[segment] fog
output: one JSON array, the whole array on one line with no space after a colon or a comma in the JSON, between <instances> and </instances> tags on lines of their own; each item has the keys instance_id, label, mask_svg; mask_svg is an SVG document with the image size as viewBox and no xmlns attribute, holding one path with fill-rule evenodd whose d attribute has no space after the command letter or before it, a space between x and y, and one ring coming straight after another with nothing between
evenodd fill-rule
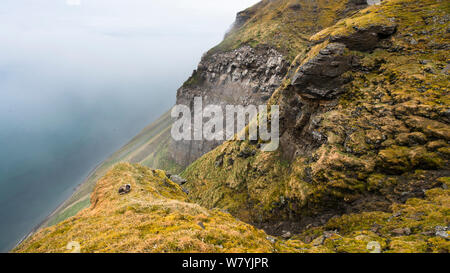
<instances>
[{"instance_id":1,"label":"fog","mask_svg":"<svg viewBox=\"0 0 450 273\"><path fill-rule=\"evenodd\" d=\"M2 0L0 10L0 252L8 251L24 236L62 202L95 166L125 143L149 123L157 118L174 104L177 89L195 68L203 53L221 41L224 34L233 21L237 12L257 2L256 0L75 0Z\"/></svg>"}]
</instances>

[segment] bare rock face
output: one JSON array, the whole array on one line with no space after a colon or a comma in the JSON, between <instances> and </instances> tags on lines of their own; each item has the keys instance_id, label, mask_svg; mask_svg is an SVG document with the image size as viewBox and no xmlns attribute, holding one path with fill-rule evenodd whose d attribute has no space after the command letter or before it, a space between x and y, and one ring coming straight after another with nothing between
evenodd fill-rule
<instances>
[{"instance_id":1,"label":"bare rock face","mask_svg":"<svg viewBox=\"0 0 450 273\"><path fill-rule=\"evenodd\" d=\"M200 63L190 79L178 90L177 97L177 104L182 104L189 105L193 97L203 96L204 103L215 104L219 104L225 101L229 104L240 104L245 105L261 103L267 100L267 96L271 95L276 87L278 87L286 71L288 64L284 59L282 54L273 49L265 47L253 48L249 46L244 46L230 52L220 53L205 57Z\"/></svg>"},{"instance_id":2,"label":"bare rock face","mask_svg":"<svg viewBox=\"0 0 450 273\"><path fill-rule=\"evenodd\" d=\"M349 70L354 66L358 65L357 59L350 55L346 55L344 54L346 46L341 43L331 43L321 50L318 55L313 58L299 68L292 78L292 85L295 91L301 95L314 99L332 99L342 92L340 86L345 83L346 79L340 76Z\"/></svg>"},{"instance_id":3,"label":"bare rock face","mask_svg":"<svg viewBox=\"0 0 450 273\"><path fill-rule=\"evenodd\" d=\"M370 5L377 5L381 4L382 0L367 0L367 4Z\"/></svg>"},{"instance_id":4,"label":"bare rock face","mask_svg":"<svg viewBox=\"0 0 450 273\"><path fill-rule=\"evenodd\" d=\"M283 77L287 71L288 65L282 54L272 48L262 46L255 48L248 46L243 46L235 50L223 53L218 53L204 57L191 77L177 92L177 104L185 105L193 109L194 97L203 97L203 107L210 105L220 105L223 109L227 105L260 105L265 103L271 96L276 88L280 86ZM169 149L170 156L176 163L182 166L187 166L201 156L222 143L222 141L176 141L172 140Z\"/></svg>"},{"instance_id":5,"label":"bare rock face","mask_svg":"<svg viewBox=\"0 0 450 273\"><path fill-rule=\"evenodd\" d=\"M337 97L346 91L343 86L353 79L345 74L347 71L357 70L360 65L357 57L348 53L346 45L342 43L330 43L321 49L315 56L301 64L291 76L291 83L285 92L293 95L286 97L286 101L280 103L287 107L282 107L281 116L281 135L280 142L284 155L288 159L292 159L296 157L301 153L305 153L318 147L327 141L327 137L316 130L320 122L319 113L328 107L332 107Z\"/></svg>"},{"instance_id":6,"label":"bare rock face","mask_svg":"<svg viewBox=\"0 0 450 273\"><path fill-rule=\"evenodd\" d=\"M337 36L331 37L331 41L345 44L348 48L352 50L367 51L374 49L382 39L390 36L396 32L396 26L390 25L374 25L367 28L358 28L353 34L346 36Z\"/></svg>"}]
</instances>

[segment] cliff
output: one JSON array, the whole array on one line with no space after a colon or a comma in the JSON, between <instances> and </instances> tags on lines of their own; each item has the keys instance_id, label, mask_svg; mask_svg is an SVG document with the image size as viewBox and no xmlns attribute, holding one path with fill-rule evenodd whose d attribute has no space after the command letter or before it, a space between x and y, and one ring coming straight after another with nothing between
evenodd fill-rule
<instances>
[{"instance_id":1,"label":"cliff","mask_svg":"<svg viewBox=\"0 0 450 273\"><path fill-rule=\"evenodd\" d=\"M442 187L441 178L449 175L448 153L450 133L448 109L448 14L449 4L441 1L384 1L382 5L368 7L311 36L312 48L297 55L281 85L268 102L280 105L281 147L276 153L260 152L257 143L242 141L228 141L192 164L183 174L189 180L190 199L207 207L220 207L245 220L276 234L288 231L298 233L312 226L324 224L330 219L339 215L369 211L390 212L393 204L401 204L411 198L424 198L424 190ZM441 224L446 226L450 218L446 217Z\"/></svg>"},{"instance_id":2,"label":"cliff","mask_svg":"<svg viewBox=\"0 0 450 273\"><path fill-rule=\"evenodd\" d=\"M322 1L303 1L265 0L246 10L239 13L231 31L227 34L223 42L205 54L194 73L177 92L177 105L185 105L192 108L194 97L203 97L203 107L209 105L243 105L241 106L265 104L281 83L293 59L297 53L307 51L312 44L308 39L311 35L366 6L366 1L356 0ZM169 147L169 157L182 167L186 167L201 156L219 145L221 141L172 141Z\"/></svg>"}]
</instances>

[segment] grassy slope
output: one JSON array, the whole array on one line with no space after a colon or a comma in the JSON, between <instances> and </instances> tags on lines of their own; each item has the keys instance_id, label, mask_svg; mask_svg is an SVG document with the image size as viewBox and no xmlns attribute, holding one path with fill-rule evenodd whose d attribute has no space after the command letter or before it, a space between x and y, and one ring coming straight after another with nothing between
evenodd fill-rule
<instances>
[{"instance_id":1,"label":"grassy slope","mask_svg":"<svg viewBox=\"0 0 450 273\"><path fill-rule=\"evenodd\" d=\"M298 252L302 253L315 252L352 252L359 253L372 251L369 244L377 242L382 252L449 252L450 242L442 237L434 236L436 228L449 213L449 190L435 189L428 191L426 199L410 199L405 205L394 205L393 213L375 212L354 214L333 218L325 225L313 228L288 240L268 236L263 232L234 218L228 213L217 209L209 210L195 204L187 202L188 198L181 188L167 178L164 171L150 169L137 164L120 163L99 180L92 196L92 205L74 216L54 226L43 229L24 241L14 252L51 253L72 252L67 247L69 242L79 242L82 253L103 252L147 252L228 252L232 253L245 252ZM132 190L129 194L119 195L116 190L125 183L131 184ZM450 187L449 178L441 181ZM403 230L408 230L409 234L402 234Z\"/></svg>"},{"instance_id":2,"label":"grassy slope","mask_svg":"<svg viewBox=\"0 0 450 273\"><path fill-rule=\"evenodd\" d=\"M167 157L167 148L170 138L171 119L169 111L143 130L127 144L108 158L92 171L86 180L75 190L74 194L59 207L41 226L46 226L53 225L74 215L90 205L90 196L98 179L104 175L112 166L120 162L125 162L140 163L147 167L159 168L177 173L182 170Z\"/></svg>"},{"instance_id":3,"label":"grassy slope","mask_svg":"<svg viewBox=\"0 0 450 273\"><path fill-rule=\"evenodd\" d=\"M333 218L324 225L310 229L286 241L280 241L277 247L278 251L316 253L320 252L355 253L362 253L376 250L369 246L375 242L379 245L379 252L388 253L422 253L426 252L441 253L448 253L450 249L450 241L443 237L435 235L439 228L449 224L450 204L450 189L435 188L426 192L426 197L423 199L411 198L404 204L393 204L391 213L376 211L345 215ZM441 178L442 182L448 187L450 183L450 178ZM449 230L442 232L448 234Z\"/></svg>"},{"instance_id":4,"label":"grassy slope","mask_svg":"<svg viewBox=\"0 0 450 273\"><path fill-rule=\"evenodd\" d=\"M41 230L16 248L14 252L71 252L65 247L70 241L77 241L81 246L81 252L215 252L268 252L273 250L272 244L266 239L267 234L233 218L230 214L217 210L207 210L195 204L187 203L187 196L179 186L168 179L163 171L154 171L144 166L126 163L119 163L99 180L91 198L92 205L75 216L55 226ZM124 184L132 185L132 191L125 195L119 195L117 189Z\"/></svg>"}]
</instances>

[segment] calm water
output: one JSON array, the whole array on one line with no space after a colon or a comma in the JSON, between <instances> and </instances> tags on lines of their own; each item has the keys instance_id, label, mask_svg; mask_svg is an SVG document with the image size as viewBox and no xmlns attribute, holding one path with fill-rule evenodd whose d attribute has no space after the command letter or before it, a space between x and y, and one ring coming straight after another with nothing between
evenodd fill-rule
<instances>
[{"instance_id":1,"label":"calm water","mask_svg":"<svg viewBox=\"0 0 450 273\"><path fill-rule=\"evenodd\" d=\"M257 1L181 0L160 1L144 0L39 0L1 0L0 13L0 252L9 251L15 244L71 194L73 190L95 166L125 143L149 123L173 105L177 88L192 73L203 52L221 40L223 34L234 19L235 13Z\"/></svg>"}]
</instances>

